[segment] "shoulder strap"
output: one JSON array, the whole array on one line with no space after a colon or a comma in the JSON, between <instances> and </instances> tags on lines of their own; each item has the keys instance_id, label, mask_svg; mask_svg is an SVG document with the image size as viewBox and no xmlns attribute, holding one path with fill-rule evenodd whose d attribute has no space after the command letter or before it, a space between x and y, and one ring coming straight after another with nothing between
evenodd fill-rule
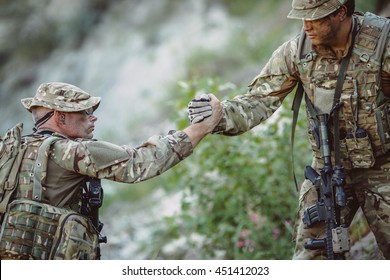
<instances>
[{"instance_id":1,"label":"shoulder strap","mask_svg":"<svg viewBox=\"0 0 390 280\"><path fill-rule=\"evenodd\" d=\"M302 63L309 62L313 60L317 54L316 53L312 48L312 44L310 40L307 40L307 37L305 32L302 28L301 33L299 38L298 47L298 52L300 63Z\"/></svg>"},{"instance_id":2,"label":"shoulder strap","mask_svg":"<svg viewBox=\"0 0 390 280\"><path fill-rule=\"evenodd\" d=\"M300 107L304 93L304 89L302 84L299 81L297 86L295 95L293 100L292 109L293 113L293 117L291 133L291 156L293 172L293 177L297 192L298 190L298 185L295 172L294 153L294 145L295 133L299 112ZM306 39L306 34L302 28L299 39L298 46L298 50L299 60L301 64L306 63L312 61L315 57L316 53L312 50L312 46L311 41Z\"/></svg>"},{"instance_id":3,"label":"shoulder strap","mask_svg":"<svg viewBox=\"0 0 390 280\"><path fill-rule=\"evenodd\" d=\"M354 51L359 56L361 61L366 62L371 62L376 64L380 64L382 60L384 49L385 49L390 29L390 20L387 18L378 16L369 12L364 14L360 32L367 35L368 34L370 35L369 40L372 41L367 43L367 40L358 40L356 45ZM366 44L376 46L368 49Z\"/></svg>"},{"instance_id":4,"label":"shoulder strap","mask_svg":"<svg viewBox=\"0 0 390 280\"><path fill-rule=\"evenodd\" d=\"M377 46L377 49L374 55L374 59L377 61L382 61L384 50L386 46L387 40L389 35L390 27L390 20L387 19L383 27L380 38L379 38Z\"/></svg>"},{"instance_id":5,"label":"shoulder strap","mask_svg":"<svg viewBox=\"0 0 390 280\"><path fill-rule=\"evenodd\" d=\"M295 184L296 189L298 192L298 185L296 177L295 169L294 156L294 145L295 133L299 112L300 106L301 104L304 91L302 84L299 82L297 87L292 106L293 113L293 117L291 133L291 158L292 162L293 176Z\"/></svg>"},{"instance_id":6,"label":"shoulder strap","mask_svg":"<svg viewBox=\"0 0 390 280\"><path fill-rule=\"evenodd\" d=\"M39 148L38 152L38 156L34 167L34 183L32 196L33 200L41 201L42 197L42 185L44 182L46 178L46 171L49 154L51 145L55 143L57 141L63 139L58 137L52 136L48 136L43 142Z\"/></svg>"},{"instance_id":7,"label":"shoulder strap","mask_svg":"<svg viewBox=\"0 0 390 280\"><path fill-rule=\"evenodd\" d=\"M38 157L35 163L34 172L33 201L34 200L40 201L42 197L42 184L46 177L46 170L43 170L43 166L47 166L47 161L48 159L50 146L55 142L61 139L57 137L47 137L43 142L38 151ZM0 214L5 213L10 200L12 196L16 189L17 181L17 177L22 160L26 151L26 146L18 152L17 156L14 161L9 175L7 184L6 184L4 196L0 204Z\"/></svg>"}]
</instances>

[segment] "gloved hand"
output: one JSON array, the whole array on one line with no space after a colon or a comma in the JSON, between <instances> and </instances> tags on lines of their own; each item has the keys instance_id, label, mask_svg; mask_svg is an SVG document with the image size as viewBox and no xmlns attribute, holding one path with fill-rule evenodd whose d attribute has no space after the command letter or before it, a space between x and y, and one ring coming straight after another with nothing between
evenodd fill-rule
<instances>
[{"instance_id":1,"label":"gloved hand","mask_svg":"<svg viewBox=\"0 0 390 280\"><path fill-rule=\"evenodd\" d=\"M192 124L197 123L202 121L206 118L212 115L212 108L210 104L210 99L208 95L206 94L202 94L197 96L189 102L188 107L188 116L191 123Z\"/></svg>"}]
</instances>

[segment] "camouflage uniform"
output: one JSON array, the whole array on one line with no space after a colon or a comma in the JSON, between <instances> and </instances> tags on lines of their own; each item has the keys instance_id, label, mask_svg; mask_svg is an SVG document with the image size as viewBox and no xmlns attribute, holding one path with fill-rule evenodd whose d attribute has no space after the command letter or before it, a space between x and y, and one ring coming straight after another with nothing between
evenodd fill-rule
<instances>
[{"instance_id":1,"label":"camouflage uniform","mask_svg":"<svg viewBox=\"0 0 390 280\"><path fill-rule=\"evenodd\" d=\"M191 141L184 131L173 131L165 136L154 136L138 147L120 146L107 142L89 139L71 139L57 132L46 129L39 130L35 133L22 137L20 151L8 175L12 174L2 187L1 214L0 259L96 259L100 257L98 232L101 228L95 211L97 200L101 203L101 197L89 196L85 200L85 195L95 195L85 189L98 179L105 179L126 183L134 183L149 179L166 171L191 154L193 149ZM50 119L55 111L66 112L75 112L84 111L89 118L100 103L100 97L92 97L84 91L72 85L57 82L42 84L38 89L35 97L23 99L22 103L31 113L34 106L51 109L36 123L36 127ZM16 127L21 130L21 123ZM90 204L94 200L94 205Z\"/></svg>"},{"instance_id":2,"label":"camouflage uniform","mask_svg":"<svg viewBox=\"0 0 390 280\"><path fill-rule=\"evenodd\" d=\"M191 141L183 131L171 132L165 136L153 136L140 146L136 148L124 145L120 146L102 141L87 139L78 139L72 140L63 135L56 133L52 135L63 138L52 145L47 166L44 197L51 204L57 206L69 206L77 196L86 176L126 183L136 183L151 178L160 174L172 167L192 153ZM92 97L84 91L72 85L61 83L47 83L40 86L35 97L23 99L22 104L30 111L33 106L40 106L63 112L73 112L86 110L90 108L96 109L100 102L100 97ZM31 136L37 140L29 142L39 142L34 146L39 146L43 137L39 134Z\"/></svg>"},{"instance_id":3,"label":"camouflage uniform","mask_svg":"<svg viewBox=\"0 0 390 280\"><path fill-rule=\"evenodd\" d=\"M353 159L345 141L340 143L342 147L341 156L342 162L346 170L347 180L346 190L348 203L342 214L342 222L349 225L360 206L385 258L390 259L390 181L389 124L388 111L390 92L389 88L390 66L390 44L387 38L381 64L372 59L368 61L363 60L362 51L374 51L376 42L373 38L379 31L367 24L363 30L363 16L354 14L353 21L358 28L353 53L348 68L340 100L345 104L340 111L340 132L352 129L354 122L366 129L371 140L371 154L365 154L366 147L361 147L359 160ZM223 102L224 108L224 117L213 132L230 136L243 133L258 125L269 117L280 107L283 100L301 80L306 92L317 109L328 107L326 95L334 95L340 60L332 51L324 47L312 47L312 59L309 63L302 62L298 48L301 34L280 46L274 53L259 75L251 83L248 93ZM310 239L324 237L325 228L323 222L307 229L302 222L302 211L317 202L317 192L310 181L305 180L301 187L299 197L299 212L295 223L296 231L295 235L296 245L293 259L315 259L324 257L320 250L306 250L302 245ZM305 0L294 0L289 17L316 21L317 12L326 4L326 9L317 15L323 17L338 9L346 1L328 0L309 1ZM322 166L322 160L309 126L309 136L313 149L313 167L318 171ZM354 110L358 110L358 119L354 119ZM348 41L351 46L352 34ZM373 17L375 21L383 19Z\"/></svg>"},{"instance_id":4,"label":"camouflage uniform","mask_svg":"<svg viewBox=\"0 0 390 280\"><path fill-rule=\"evenodd\" d=\"M72 140L55 132L51 135L62 138L51 145L49 156L45 167L46 177L44 184L44 191L42 199L52 205L62 207L70 207L78 202L80 190L88 176L103 179L126 183L134 183L149 179L162 173L172 167L192 153L192 144L187 135L181 131L171 131L167 136L153 136L140 146L135 148L127 145L121 146L102 141L87 139L76 139ZM90 108L96 109L99 105L100 97L92 97L84 91L72 85L61 83L47 83L40 86L35 97L23 99L22 104L30 111L33 106L40 106L63 112L73 112L86 110ZM45 138L38 129L36 134L29 136L26 141L31 144L31 151L26 153L25 164L29 165L36 157L37 149ZM31 191L32 177L20 172L20 184L17 194L17 198L31 198ZM51 133L46 130L43 134Z\"/></svg>"}]
</instances>

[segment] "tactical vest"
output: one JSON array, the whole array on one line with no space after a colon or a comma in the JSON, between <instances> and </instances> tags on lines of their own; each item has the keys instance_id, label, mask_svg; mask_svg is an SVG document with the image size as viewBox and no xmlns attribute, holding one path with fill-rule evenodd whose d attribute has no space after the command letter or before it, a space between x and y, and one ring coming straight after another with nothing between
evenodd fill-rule
<instances>
[{"instance_id":1,"label":"tactical vest","mask_svg":"<svg viewBox=\"0 0 390 280\"><path fill-rule=\"evenodd\" d=\"M346 169L357 168L369 168L374 164L376 158L386 153L390 148L390 100L384 96L381 85L381 67L383 54L387 43L390 25L388 20L367 12L364 16L355 14L353 17L358 28L342 91L340 100L344 105L339 109L340 147L340 161ZM303 31L299 41L298 51L300 58L298 65L301 80L304 90L315 107L319 110L329 111L329 100L333 100L340 63L335 59L330 59L319 56L312 50L310 40L307 40ZM310 118L310 113L307 109L309 139L316 158L321 163L320 149ZM358 128L366 132L366 139L362 140L359 135L355 133ZM329 129L332 134L333 129L330 121Z\"/></svg>"},{"instance_id":2,"label":"tactical vest","mask_svg":"<svg viewBox=\"0 0 390 280\"><path fill-rule=\"evenodd\" d=\"M77 205L62 207L57 207L50 205L44 191L47 166L51 145L62 138L37 135L23 137L22 144L25 148L22 150L23 156L18 172L15 187L9 200L10 204L6 201L7 209L2 220L0 236L0 258L5 259L95 259L99 257L99 231L88 217L80 214L81 195ZM82 187L80 186L80 196ZM4 200L3 196L2 205Z\"/></svg>"}]
</instances>

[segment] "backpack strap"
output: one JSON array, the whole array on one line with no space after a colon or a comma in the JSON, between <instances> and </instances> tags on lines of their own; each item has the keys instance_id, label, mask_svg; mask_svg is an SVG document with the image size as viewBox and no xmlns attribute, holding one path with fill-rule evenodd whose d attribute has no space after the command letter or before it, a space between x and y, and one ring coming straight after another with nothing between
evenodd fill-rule
<instances>
[{"instance_id":1,"label":"backpack strap","mask_svg":"<svg viewBox=\"0 0 390 280\"><path fill-rule=\"evenodd\" d=\"M42 184L46 177L46 170L43 170L43 167L48 165L47 164L50 147L53 143L61 139L62 138L56 137L47 137L43 142L38 151L38 157L35 163L34 172L34 182L32 198L35 200L40 201L42 197ZM23 159L24 155L26 151L26 146L27 145L23 144L16 157L14 161L7 181L5 187L5 192L2 200L0 204L0 216L5 213L8 205L14 192L15 192L18 181L18 175L21 163Z\"/></svg>"},{"instance_id":2,"label":"backpack strap","mask_svg":"<svg viewBox=\"0 0 390 280\"><path fill-rule=\"evenodd\" d=\"M373 57L375 61L381 61L382 63L382 59L384 51L389 34L390 28L390 20L388 19L387 19L384 24L381 34L380 38L379 38L377 46L378 49L379 50L374 53Z\"/></svg>"},{"instance_id":3,"label":"backpack strap","mask_svg":"<svg viewBox=\"0 0 390 280\"><path fill-rule=\"evenodd\" d=\"M382 61L383 54L389 34L390 28L390 22L388 18L378 16L367 11L364 15L361 27L361 31L365 34L370 34L369 41L367 44L367 40L358 40L358 41L353 52L359 55L361 61L366 62L374 63L380 65ZM373 47L367 48L366 44L373 45Z\"/></svg>"},{"instance_id":4,"label":"backpack strap","mask_svg":"<svg viewBox=\"0 0 390 280\"><path fill-rule=\"evenodd\" d=\"M46 169L51 145L55 143L57 141L63 139L58 137L52 136L48 136L43 142L39 148L37 157L34 168L34 183L33 188L32 199L37 201L41 201L42 197L42 185L46 179L46 175L47 171Z\"/></svg>"},{"instance_id":5,"label":"backpack strap","mask_svg":"<svg viewBox=\"0 0 390 280\"><path fill-rule=\"evenodd\" d=\"M307 37L305 32L302 27L301 33L299 38L298 47L298 51L300 63L303 64L311 61L315 58L317 54L312 48L312 44L310 40L307 40Z\"/></svg>"},{"instance_id":6,"label":"backpack strap","mask_svg":"<svg viewBox=\"0 0 390 280\"><path fill-rule=\"evenodd\" d=\"M291 133L291 158L292 162L293 176L295 184L296 189L298 192L298 185L296 177L295 169L294 156L294 145L295 133L299 112L300 106L301 104L304 91L302 84L299 82L297 87L292 106L293 113L293 117Z\"/></svg>"},{"instance_id":7,"label":"backpack strap","mask_svg":"<svg viewBox=\"0 0 390 280\"><path fill-rule=\"evenodd\" d=\"M294 156L294 146L295 132L298 119L299 111L303 96L304 90L302 83L298 81L298 86L297 86L291 109L293 112L293 117L291 133L291 156L293 176L296 189L298 192L298 185L296 177L295 169ZM311 61L315 58L316 54L312 49L312 45L310 41L306 39L306 33L302 28L298 44L298 49L299 60L301 64L303 64Z\"/></svg>"}]
</instances>

